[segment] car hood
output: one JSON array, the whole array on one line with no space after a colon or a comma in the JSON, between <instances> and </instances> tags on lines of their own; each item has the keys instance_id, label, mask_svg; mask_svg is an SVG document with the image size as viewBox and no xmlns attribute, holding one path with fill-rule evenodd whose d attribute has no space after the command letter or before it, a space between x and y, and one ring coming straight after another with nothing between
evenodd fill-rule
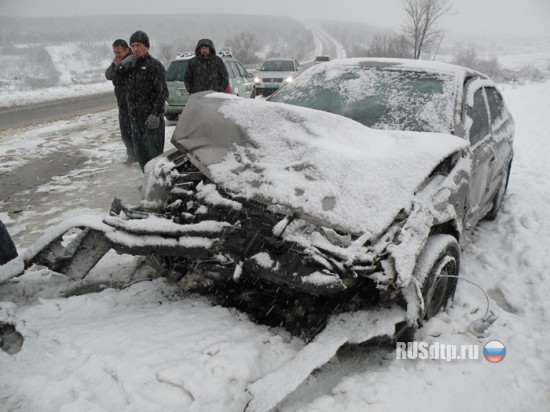
<instances>
[{"instance_id":1,"label":"car hood","mask_svg":"<svg viewBox=\"0 0 550 412\"><path fill-rule=\"evenodd\" d=\"M467 146L467 142L455 136L445 134L374 130L342 116L311 109L278 103L240 98L220 93L205 92L192 95L180 118L171 141L178 149L186 153L194 165L216 184L231 194L291 209L293 214L319 224L354 234L378 234L391 223L400 210L408 208L418 187L441 161L451 154Z\"/></svg>"}]
</instances>

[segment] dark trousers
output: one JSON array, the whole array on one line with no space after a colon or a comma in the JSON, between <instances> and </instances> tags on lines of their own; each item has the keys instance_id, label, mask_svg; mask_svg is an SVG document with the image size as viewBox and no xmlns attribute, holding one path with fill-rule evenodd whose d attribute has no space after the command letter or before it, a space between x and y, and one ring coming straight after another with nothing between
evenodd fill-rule
<instances>
[{"instance_id":1,"label":"dark trousers","mask_svg":"<svg viewBox=\"0 0 550 412\"><path fill-rule=\"evenodd\" d=\"M163 153L165 140L165 124L163 116L161 116L159 126L157 129L148 129L145 124L147 118L141 119L130 117L130 121L132 133L133 145L136 158L143 172L146 163L155 157Z\"/></svg>"},{"instance_id":2,"label":"dark trousers","mask_svg":"<svg viewBox=\"0 0 550 412\"><path fill-rule=\"evenodd\" d=\"M16 248L4 224L0 220L0 266L8 262L18 256Z\"/></svg>"},{"instance_id":3,"label":"dark trousers","mask_svg":"<svg viewBox=\"0 0 550 412\"><path fill-rule=\"evenodd\" d=\"M119 107L119 113L118 115L119 119L119 123L121 135L124 145L125 145L128 158L133 159L135 158L130 120L130 117L127 109Z\"/></svg>"}]
</instances>

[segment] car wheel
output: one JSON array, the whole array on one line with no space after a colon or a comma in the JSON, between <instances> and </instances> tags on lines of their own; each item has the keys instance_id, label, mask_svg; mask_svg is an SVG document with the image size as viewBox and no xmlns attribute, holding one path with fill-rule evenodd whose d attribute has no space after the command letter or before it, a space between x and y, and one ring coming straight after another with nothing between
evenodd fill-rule
<instances>
[{"instance_id":1,"label":"car wheel","mask_svg":"<svg viewBox=\"0 0 550 412\"><path fill-rule=\"evenodd\" d=\"M459 273L460 261L460 249L457 241L453 236L444 234L438 234L429 237L427 242L417 262L414 272L414 276L418 279L423 279L421 289L422 296L424 303L423 308L420 312L419 317L419 324L421 324L435 315L446 306L447 302L453 297L455 291Z\"/></svg>"},{"instance_id":2,"label":"car wheel","mask_svg":"<svg viewBox=\"0 0 550 412\"><path fill-rule=\"evenodd\" d=\"M460 263L460 249L457 241L453 236L444 234L437 234L429 237L417 261L414 271L414 278L421 280L420 291L422 295L423 303L422 309L418 313L417 324L410 325L406 322L397 323L394 339L398 341L409 342L414 340L414 336L419 326L435 315L446 306L447 302L454 296L458 279ZM416 290L411 295L417 296Z\"/></svg>"},{"instance_id":3,"label":"car wheel","mask_svg":"<svg viewBox=\"0 0 550 412\"><path fill-rule=\"evenodd\" d=\"M252 90L250 97L250 98L255 99L256 95L256 94L255 90Z\"/></svg>"},{"instance_id":4,"label":"car wheel","mask_svg":"<svg viewBox=\"0 0 550 412\"><path fill-rule=\"evenodd\" d=\"M485 219L490 220L495 220L497 216L501 206L506 193L509 180L510 173L511 167L511 162L510 162L502 179L499 188L492 201L492 207L485 217Z\"/></svg>"}]
</instances>

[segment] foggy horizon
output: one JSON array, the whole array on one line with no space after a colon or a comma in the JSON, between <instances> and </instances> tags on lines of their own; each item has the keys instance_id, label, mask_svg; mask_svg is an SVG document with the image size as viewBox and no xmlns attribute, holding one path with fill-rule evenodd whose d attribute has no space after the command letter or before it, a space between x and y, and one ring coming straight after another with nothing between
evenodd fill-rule
<instances>
[{"instance_id":1,"label":"foggy horizon","mask_svg":"<svg viewBox=\"0 0 550 412\"><path fill-rule=\"evenodd\" d=\"M398 30L405 21L406 17L403 8L403 0L387 0L383 5L375 0L343 0L337 3L327 3L320 6L318 1L306 0L299 2L284 0L279 0L274 8L272 2L257 0L241 0L238 4L219 1L188 0L184 3L176 0L167 0L152 7L150 1L140 0L113 2L106 0L87 1L55 0L48 2L42 2L38 0L4 0L0 12L0 16L45 17L64 17L94 15L118 15L122 16L141 15L188 14L220 14L274 16L282 16L304 21L311 20L331 20L354 23L361 23L382 28ZM453 13L442 18L439 26L449 32L460 34L511 35L520 36L550 36L550 0L526 0L519 6L516 0L459 0L451 2ZM274 9L273 13L267 12L270 8Z\"/></svg>"}]
</instances>

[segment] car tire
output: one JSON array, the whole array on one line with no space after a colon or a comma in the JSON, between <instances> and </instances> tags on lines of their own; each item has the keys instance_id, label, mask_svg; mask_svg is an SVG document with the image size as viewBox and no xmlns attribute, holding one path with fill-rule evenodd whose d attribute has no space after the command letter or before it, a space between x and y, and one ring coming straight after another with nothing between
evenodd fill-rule
<instances>
[{"instance_id":1,"label":"car tire","mask_svg":"<svg viewBox=\"0 0 550 412\"><path fill-rule=\"evenodd\" d=\"M251 93L250 97L251 99L255 99L256 95L256 91L254 89Z\"/></svg>"},{"instance_id":2,"label":"car tire","mask_svg":"<svg viewBox=\"0 0 550 412\"><path fill-rule=\"evenodd\" d=\"M497 192L494 196L492 202L492 207L485 217L485 219L491 221L496 219L506 193L509 180L510 173L511 167L511 162L510 162L502 179L499 188Z\"/></svg>"},{"instance_id":3,"label":"car tire","mask_svg":"<svg viewBox=\"0 0 550 412\"><path fill-rule=\"evenodd\" d=\"M408 342L413 341L417 329L446 306L448 302L454 295L458 279L460 264L460 248L455 237L445 234L436 234L429 237L420 255L417 260L413 275L417 279L421 279L420 291L423 299L422 309L418 311L417 324L412 325L405 322L397 323L394 337L395 341Z\"/></svg>"},{"instance_id":4,"label":"car tire","mask_svg":"<svg viewBox=\"0 0 550 412\"><path fill-rule=\"evenodd\" d=\"M458 279L460 264L460 249L457 240L453 236L445 234L437 234L429 237L423 250L417 261L414 271L414 276L418 279L423 279L421 286L421 291L424 303L418 319L420 325L437 314L440 310L444 309L448 302L454 295Z\"/></svg>"}]
</instances>

